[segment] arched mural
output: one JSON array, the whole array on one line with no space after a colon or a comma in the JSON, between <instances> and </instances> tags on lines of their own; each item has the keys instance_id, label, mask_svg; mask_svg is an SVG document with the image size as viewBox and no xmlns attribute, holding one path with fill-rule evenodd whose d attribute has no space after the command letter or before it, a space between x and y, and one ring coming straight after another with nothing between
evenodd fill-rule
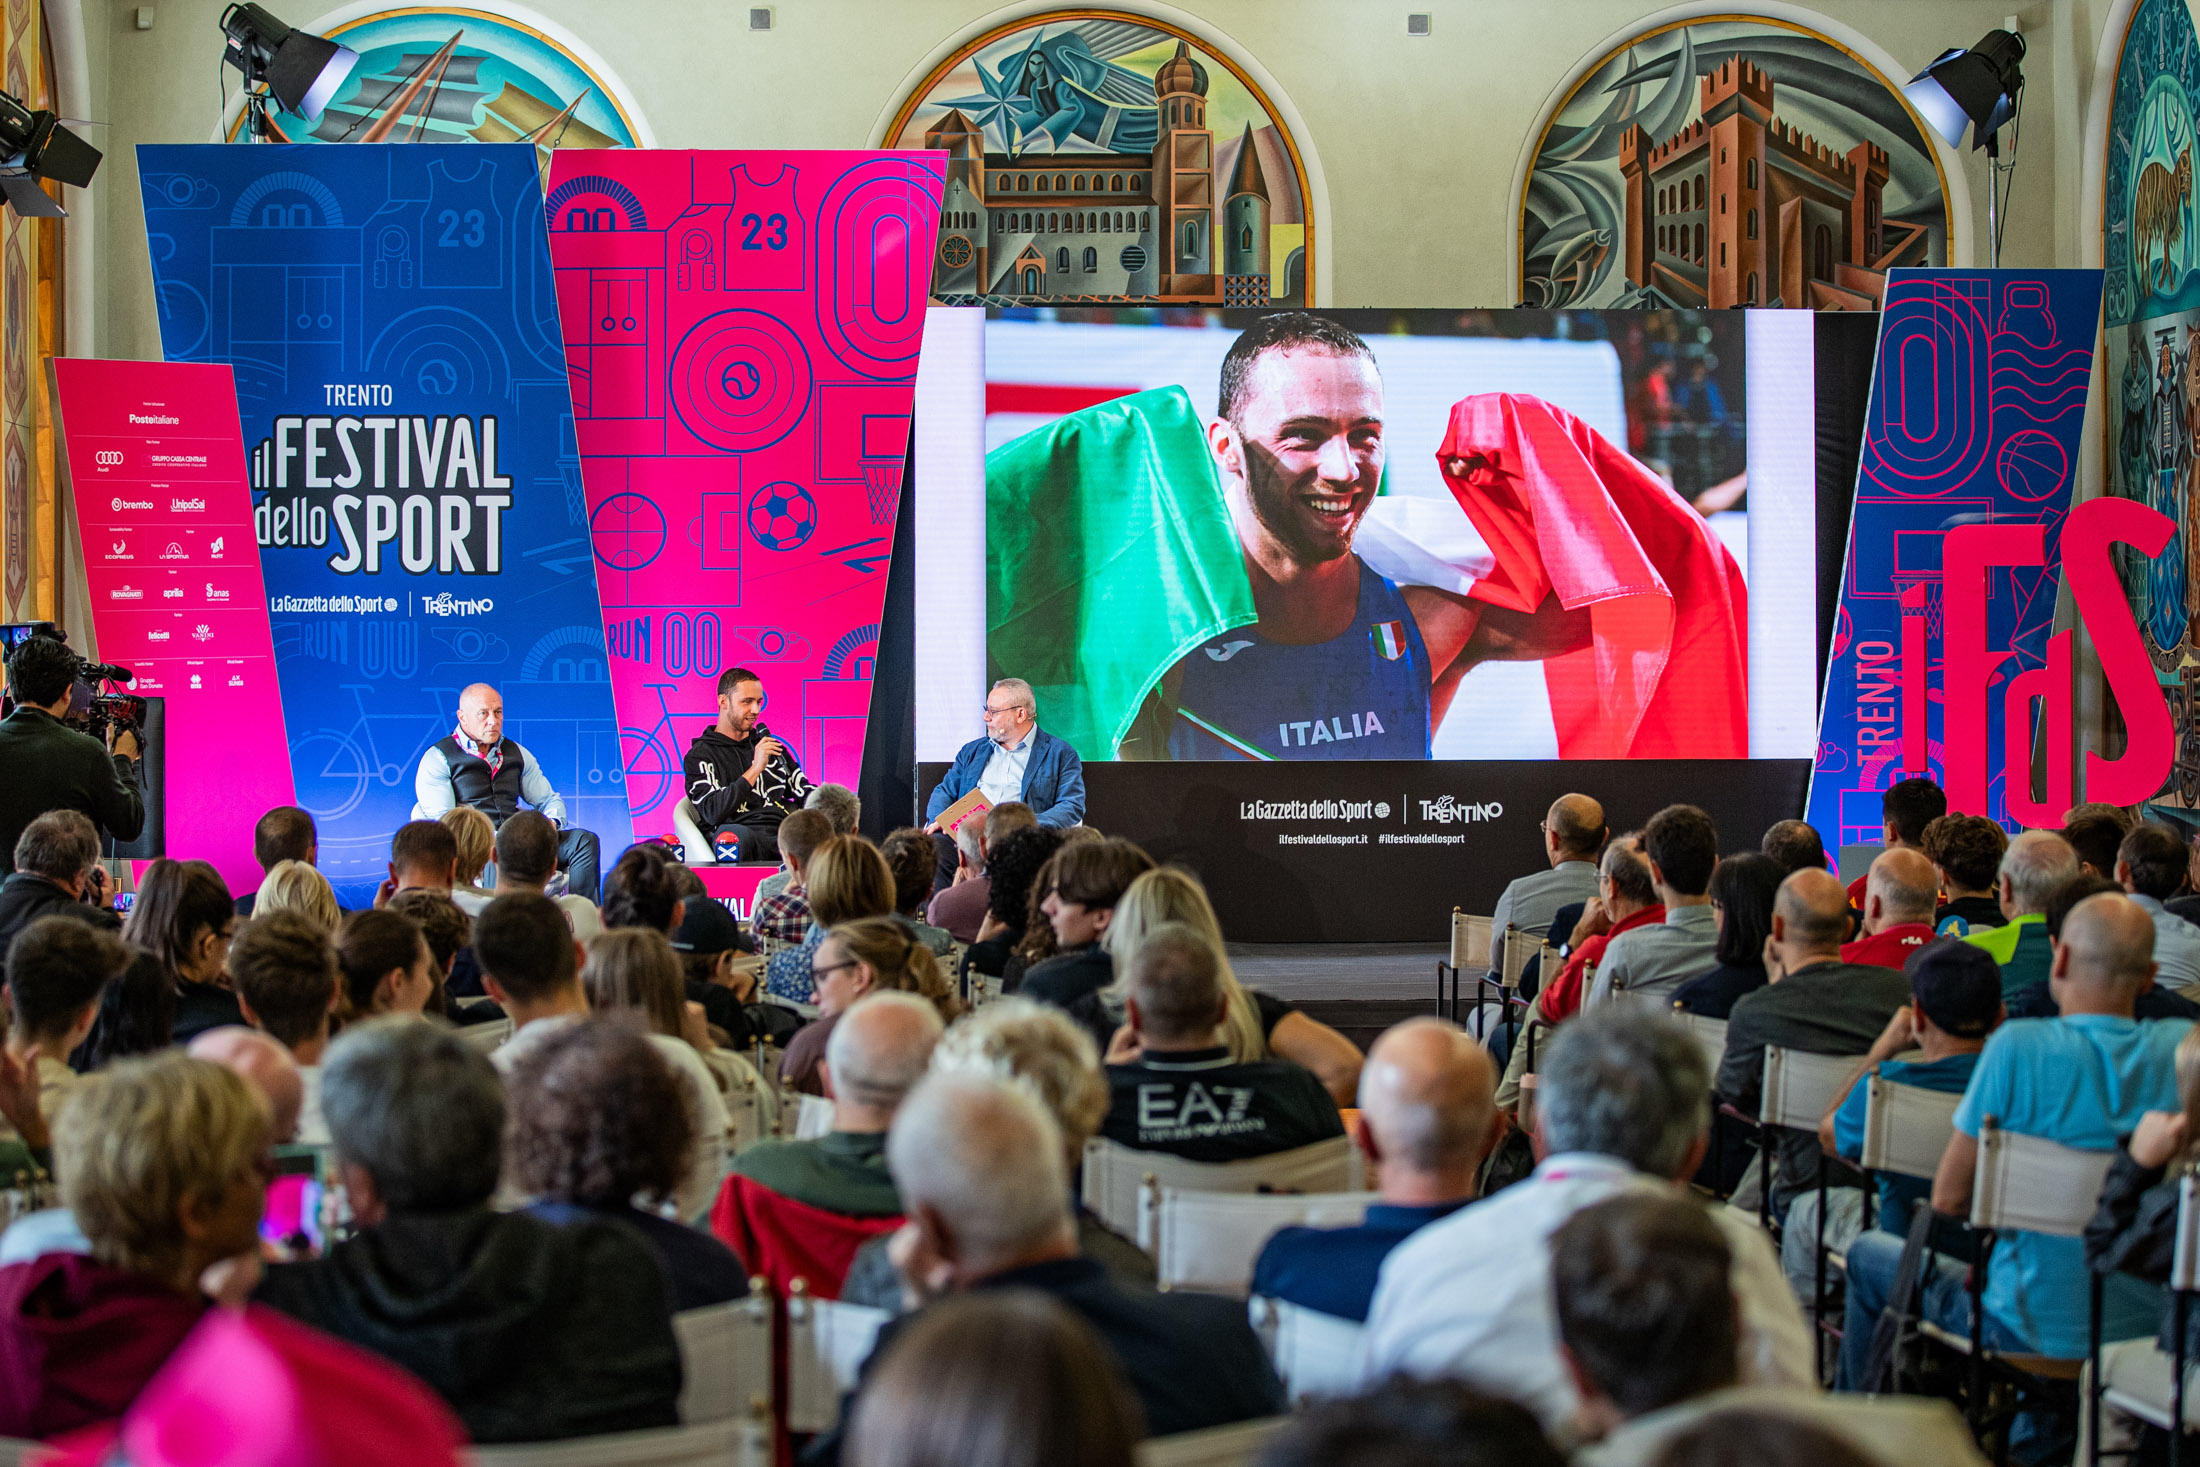
<instances>
[{"instance_id":1,"label":"arched mural","mask_svg":"<svg viewBox=\"0 0 2200 1467\"><path fill-rule=\"evenodd\" d=\"M951 303L1263 306L1306 303L1317 241L1307 206L1307 176L1298 146L1255 81L1193 34L1139 14L1072 9L1027 17L979 36L936 65L898 109L882 145L946 149L951 159L934 269L934 298Z\"/></svg>"},{"instance_id":2,"label":"arched mural","mask_svg":"<svg viewBox=\"0 0 2200 1467\"><path fill-rule=\"evenodd\" d=\"M1887 268L1947 262L1946 184L1934 150L1894 83L1850 49L1801 25L1767 17L1723 16L1672 23L1635 35L1594 63L1555 111L1539 140L1523 194L1518 249L1525 304L1549 307L1776 305L1820 309L1878 310Z\"/></svg>"}]
</instances>

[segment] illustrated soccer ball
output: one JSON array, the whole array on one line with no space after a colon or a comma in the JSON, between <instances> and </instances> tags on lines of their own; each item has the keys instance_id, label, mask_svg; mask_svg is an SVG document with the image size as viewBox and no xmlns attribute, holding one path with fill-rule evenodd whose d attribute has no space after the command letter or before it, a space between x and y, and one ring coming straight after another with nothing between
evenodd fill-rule
<instances>
[{"instance_id":1,"label":"illustrated soccer ball","mask_svg":"<svg viewBox=\"0 0 2200 1467\"><path fill-rule=\"evenodd\" d=\"M749 531L761 546L772 551L792 550L804 544L816 529L818 514L816 502L808 490L791 483L781 482L763 486L750 499L746 510Z\"/></svg>"}]
</instances>

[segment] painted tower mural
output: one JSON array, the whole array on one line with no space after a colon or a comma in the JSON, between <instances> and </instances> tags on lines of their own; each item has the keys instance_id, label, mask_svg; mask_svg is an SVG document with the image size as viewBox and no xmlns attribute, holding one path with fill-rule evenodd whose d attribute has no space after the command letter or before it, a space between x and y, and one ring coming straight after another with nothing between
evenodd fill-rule
<instances>
[{"instance_id":1,"label":"painted tower mural","mask_svg":"<svg viewBox=\"0 0 2200 1467\"><path fill-rule=\"evenodd\" d=\"M946 303L1201 304L1239 306L1304 303L1313 241L1298 150L1260 92L1242 72L1188 35L1140 17L1081 12L1032 18L981 37L934 70L901 107L884 146L936 148L948 153L948 176L934 265L933 296Z\"/></svg>"}]
</instances>

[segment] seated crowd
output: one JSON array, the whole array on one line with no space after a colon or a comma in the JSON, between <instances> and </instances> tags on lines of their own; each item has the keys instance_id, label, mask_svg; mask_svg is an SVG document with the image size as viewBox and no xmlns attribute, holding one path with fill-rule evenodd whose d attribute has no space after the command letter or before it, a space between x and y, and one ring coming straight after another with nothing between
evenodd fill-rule
<instances>
[{"instance_id":1,"label":"seated crowd","mask_svg":"<svg viewBox=\"0 0 2200 1467\"><path fill-rule=\"evenodd\" d=\"M286 1377L300 1402L335 1388L374 1410L343 1462L403 1425L407 1460L456 1461L459 1448L676 1427L686 1382L678 1317L766 1290L866 1307L884 1321L832 1428L782 1448L813 1464L1127 1467L1141 1439L1283 1417L1258 1451L1265 1464L1971 1463L1985 1442L2028 1464L2070 1460L2082 1412L2068 1381L2098 1335L2123 1351L2166 1340L2181 1181L2200 1143L2200 908L2186 836L2102 806L2011 839L1915 778L1886 791L1883 847L1834 864L1811 826L1784 820L1729 855L1705 810L1672 804L1622 832L1582 793L1551 805L1536 866L1503 888L1492 924L1548 943L1540 963L1469 1015L1408 1017L1361 1047L1305 1009L1241 980L1199 877L1084 826L1052 827L1009 800L939 842L912 827L867 839L851 792L821 785L776 828L780 866L745 925L663 844L621 852L595 900L557 891L558 827L530 810L496 824L467 805L399 828L372 904L343 911L304 810L271 810L254 832L262 883L241 897L203 860L154 860L118 916L90 821L56 811L24 829L0 895L6 1031L0 1049L0 1174L15 1180L0 1251L0 1436L97 1444L231 1409L233 1380ZM1247 1257L1239 1299L1156 1287L1157 1258L1082 1180L1089 1160L1128 1151L1159 1170L1266 1167L1324 1156L1366 1178L1347 1225L1284 1225ZM2112 1159L2086 1235L1966 1228L1982 1148L2001 1131ZM1931 1178L1860 1166L1887 1086L1948 1096L1954 1123ZM1841 1061L1829 1103L1760 1130L1771 1048ZM1270 1362L1280 1310L1333 1332L1324 1400L1310 1401ZM1994 1352L2002 1392L1952 1409L1968 1366L1931 1361L1923 1326ZM2110 1410L2102 1439L2148 1455L2165 1434Z\"/></svg>"}]
</instances>

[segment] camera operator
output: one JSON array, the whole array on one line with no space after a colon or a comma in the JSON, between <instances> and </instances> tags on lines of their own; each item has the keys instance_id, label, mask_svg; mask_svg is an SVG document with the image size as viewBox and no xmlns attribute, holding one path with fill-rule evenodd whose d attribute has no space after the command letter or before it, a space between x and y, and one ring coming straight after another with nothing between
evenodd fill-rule
<instances>
[{"instance_id":1,"label":"camera operator","mask_svg":"<svg viewBox=\"0 0 2200 1467\"><path fill-rule=\"evenodd\" d=\"M0 725L0 764L9 774L0 784L0 860L6 872L13 872L15 846L25 828L41 814L58 809L78 810L121 842L134 839L144 827L145 809L135 762L141 749L134 729L111 730L112 749L63 723L82 660L62 640L36 635L20 645L8 661L9 689L18 706Z\"/></svg>"}]
</instances>

